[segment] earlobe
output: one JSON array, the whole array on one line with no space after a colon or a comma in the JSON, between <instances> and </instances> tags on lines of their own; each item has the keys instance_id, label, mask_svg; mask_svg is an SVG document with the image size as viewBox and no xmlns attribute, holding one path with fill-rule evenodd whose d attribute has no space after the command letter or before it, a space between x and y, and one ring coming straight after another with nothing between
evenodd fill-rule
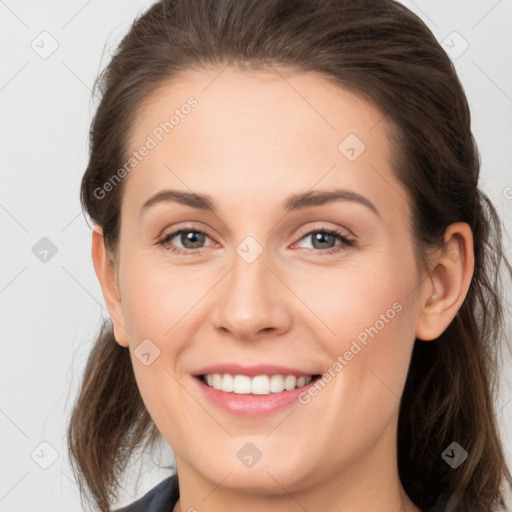
<instances>
[{"instance_id":1,"label":"earlobe","mask_svg":"<svg viewBox=\"0 0 512 512\"><path fill-rule=\"evenodd\" d=\"M444 332L458 312L467 294L473 274L474 266L473 236L470 226L466 223L459 222L450 225L445 231L444 240L444 247L438 251L431 259L432 264L429 278L430 284L424 287L416 329L416 338L427 341L436 339Z\"/></svg>"},{"instance_id":2,"label":"earlobe","mask_svg":"<svg viewBox=\"0 0 512 512\"><path fill-rule=\"evenodd\" d=\"M128 347L127 332L124 326L124 318L121 300L115 273L115 267L113 262L109 259L104 241L102 226L95 224L92 231L92 247L91 251L95 272L100 284L106 305L112 320L116 342L121 346Z\"/></svg>"}]
</instances>

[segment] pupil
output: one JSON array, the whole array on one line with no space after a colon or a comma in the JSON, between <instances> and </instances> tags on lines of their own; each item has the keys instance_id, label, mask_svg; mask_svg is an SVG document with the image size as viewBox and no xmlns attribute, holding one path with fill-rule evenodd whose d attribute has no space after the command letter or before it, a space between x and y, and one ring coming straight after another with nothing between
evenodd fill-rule
<instances>
[{"instance_id":1,"label":"pupil","mask_svg":"<svg viewBox=\"0 0 512 512\"><path fill-rule=\"evenodd\" d=\"M333 235L326 233L317 233L311 236L313 236L313 245L316 249L315 244L315 242L325 242L327 237L331 237L332 240L333 236ZM319 248L325 248L327 244L323 243L321 243ZM330 248L333 245L329 245Z\"/></svg>"},{"instance_id":2,"label":"pupil","mask_svg":"<svg viewBox=\"0 0 512 512\"><path fill-rule=\"evenodd\" d=\"M201 243L204 243L204 235L200 233L189 231L191 232L183 232L181 236L181 243L187 248L191 249L200 247ZM188 242L192 243L192 246L187 246Z\"/></svg>"}]
</instances>

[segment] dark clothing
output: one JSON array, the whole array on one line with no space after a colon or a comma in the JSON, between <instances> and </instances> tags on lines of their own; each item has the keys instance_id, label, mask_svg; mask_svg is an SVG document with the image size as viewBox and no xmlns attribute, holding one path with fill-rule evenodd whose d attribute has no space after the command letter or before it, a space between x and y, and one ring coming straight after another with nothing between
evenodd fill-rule
<instances>
[{"instance_id":1,"label":"dark clothing","mask_svg":"<svg viewBox=\"0 0 512 512\"><path fill-rule=\"evenodd\" d=\"M147 492L143 497L129 505L114 512L171 512L179 498L178 476L175 474L165 479L152 489ZM445 503L443 499L440 499L434 507L423 512L443 512Z\"/></svg>"},{"instance_id":2,"label":"dark clothing","mask_svg":"<svg viewBox=\"0 0 512 512\"><path fill-rule=\"evenodd\" d=\"M127 506L114 512L172 512L173 508L178 500L179 496L178 479L176 473L161 482L156 486L150 490L141 498Z\"/></svg>"}]
</instances>

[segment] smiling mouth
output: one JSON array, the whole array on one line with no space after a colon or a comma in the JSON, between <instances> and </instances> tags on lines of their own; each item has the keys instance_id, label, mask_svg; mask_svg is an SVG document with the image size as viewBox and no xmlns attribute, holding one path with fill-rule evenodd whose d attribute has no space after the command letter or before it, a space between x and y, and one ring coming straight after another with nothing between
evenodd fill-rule
<instances>
[{"instance_id":1,"label":"smiling mouth","mask_svg":"<svg viewBox=\"0 0 512 512\"><path fill-rule=\"evenodd\" d=\"M288 391L303 387L320 378L320 374L307 376L283 375L279 374L271 375L259 375L252 377L246 375L223 373L214 373L212 374L205 374L196 376L202 383L211 388L228 393L260 395L268 395L274 393L280 393L284 391Z\"/></svg>"}]
</instances>

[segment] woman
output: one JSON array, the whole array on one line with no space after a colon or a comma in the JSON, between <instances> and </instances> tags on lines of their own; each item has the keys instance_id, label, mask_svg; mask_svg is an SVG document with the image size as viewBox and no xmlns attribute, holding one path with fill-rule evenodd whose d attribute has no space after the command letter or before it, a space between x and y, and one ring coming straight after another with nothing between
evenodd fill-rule
<instances>
[{"instance_id":1,"label":"woman","mask_svg":"<svg viewBox=\"0 0 512 512\"><path fill-rule=\"evenodd\" d=\"M89 359L69 427L69 450L82 491L104 512L112 510L119 479L135 449L150 449L162 437L176 454L176 473L123 511L260 510L358 511L497 510L505 505L501 484L512 482L498 434L493 399L498 376L495 364L502 340L503 308L497 272L502 262L510 275L512 268L502 253L500 223L491 201L478 189L479 155L471 132L469 107L451 61L424 23L403 6L391 0L349 2L345 0L171 0L158 2L134 23L100 80L102 99L92 124L90 161L82 181L81 202L94 223L91 255L112 321L104 324Z\"/></svg>"}]
</instances>

